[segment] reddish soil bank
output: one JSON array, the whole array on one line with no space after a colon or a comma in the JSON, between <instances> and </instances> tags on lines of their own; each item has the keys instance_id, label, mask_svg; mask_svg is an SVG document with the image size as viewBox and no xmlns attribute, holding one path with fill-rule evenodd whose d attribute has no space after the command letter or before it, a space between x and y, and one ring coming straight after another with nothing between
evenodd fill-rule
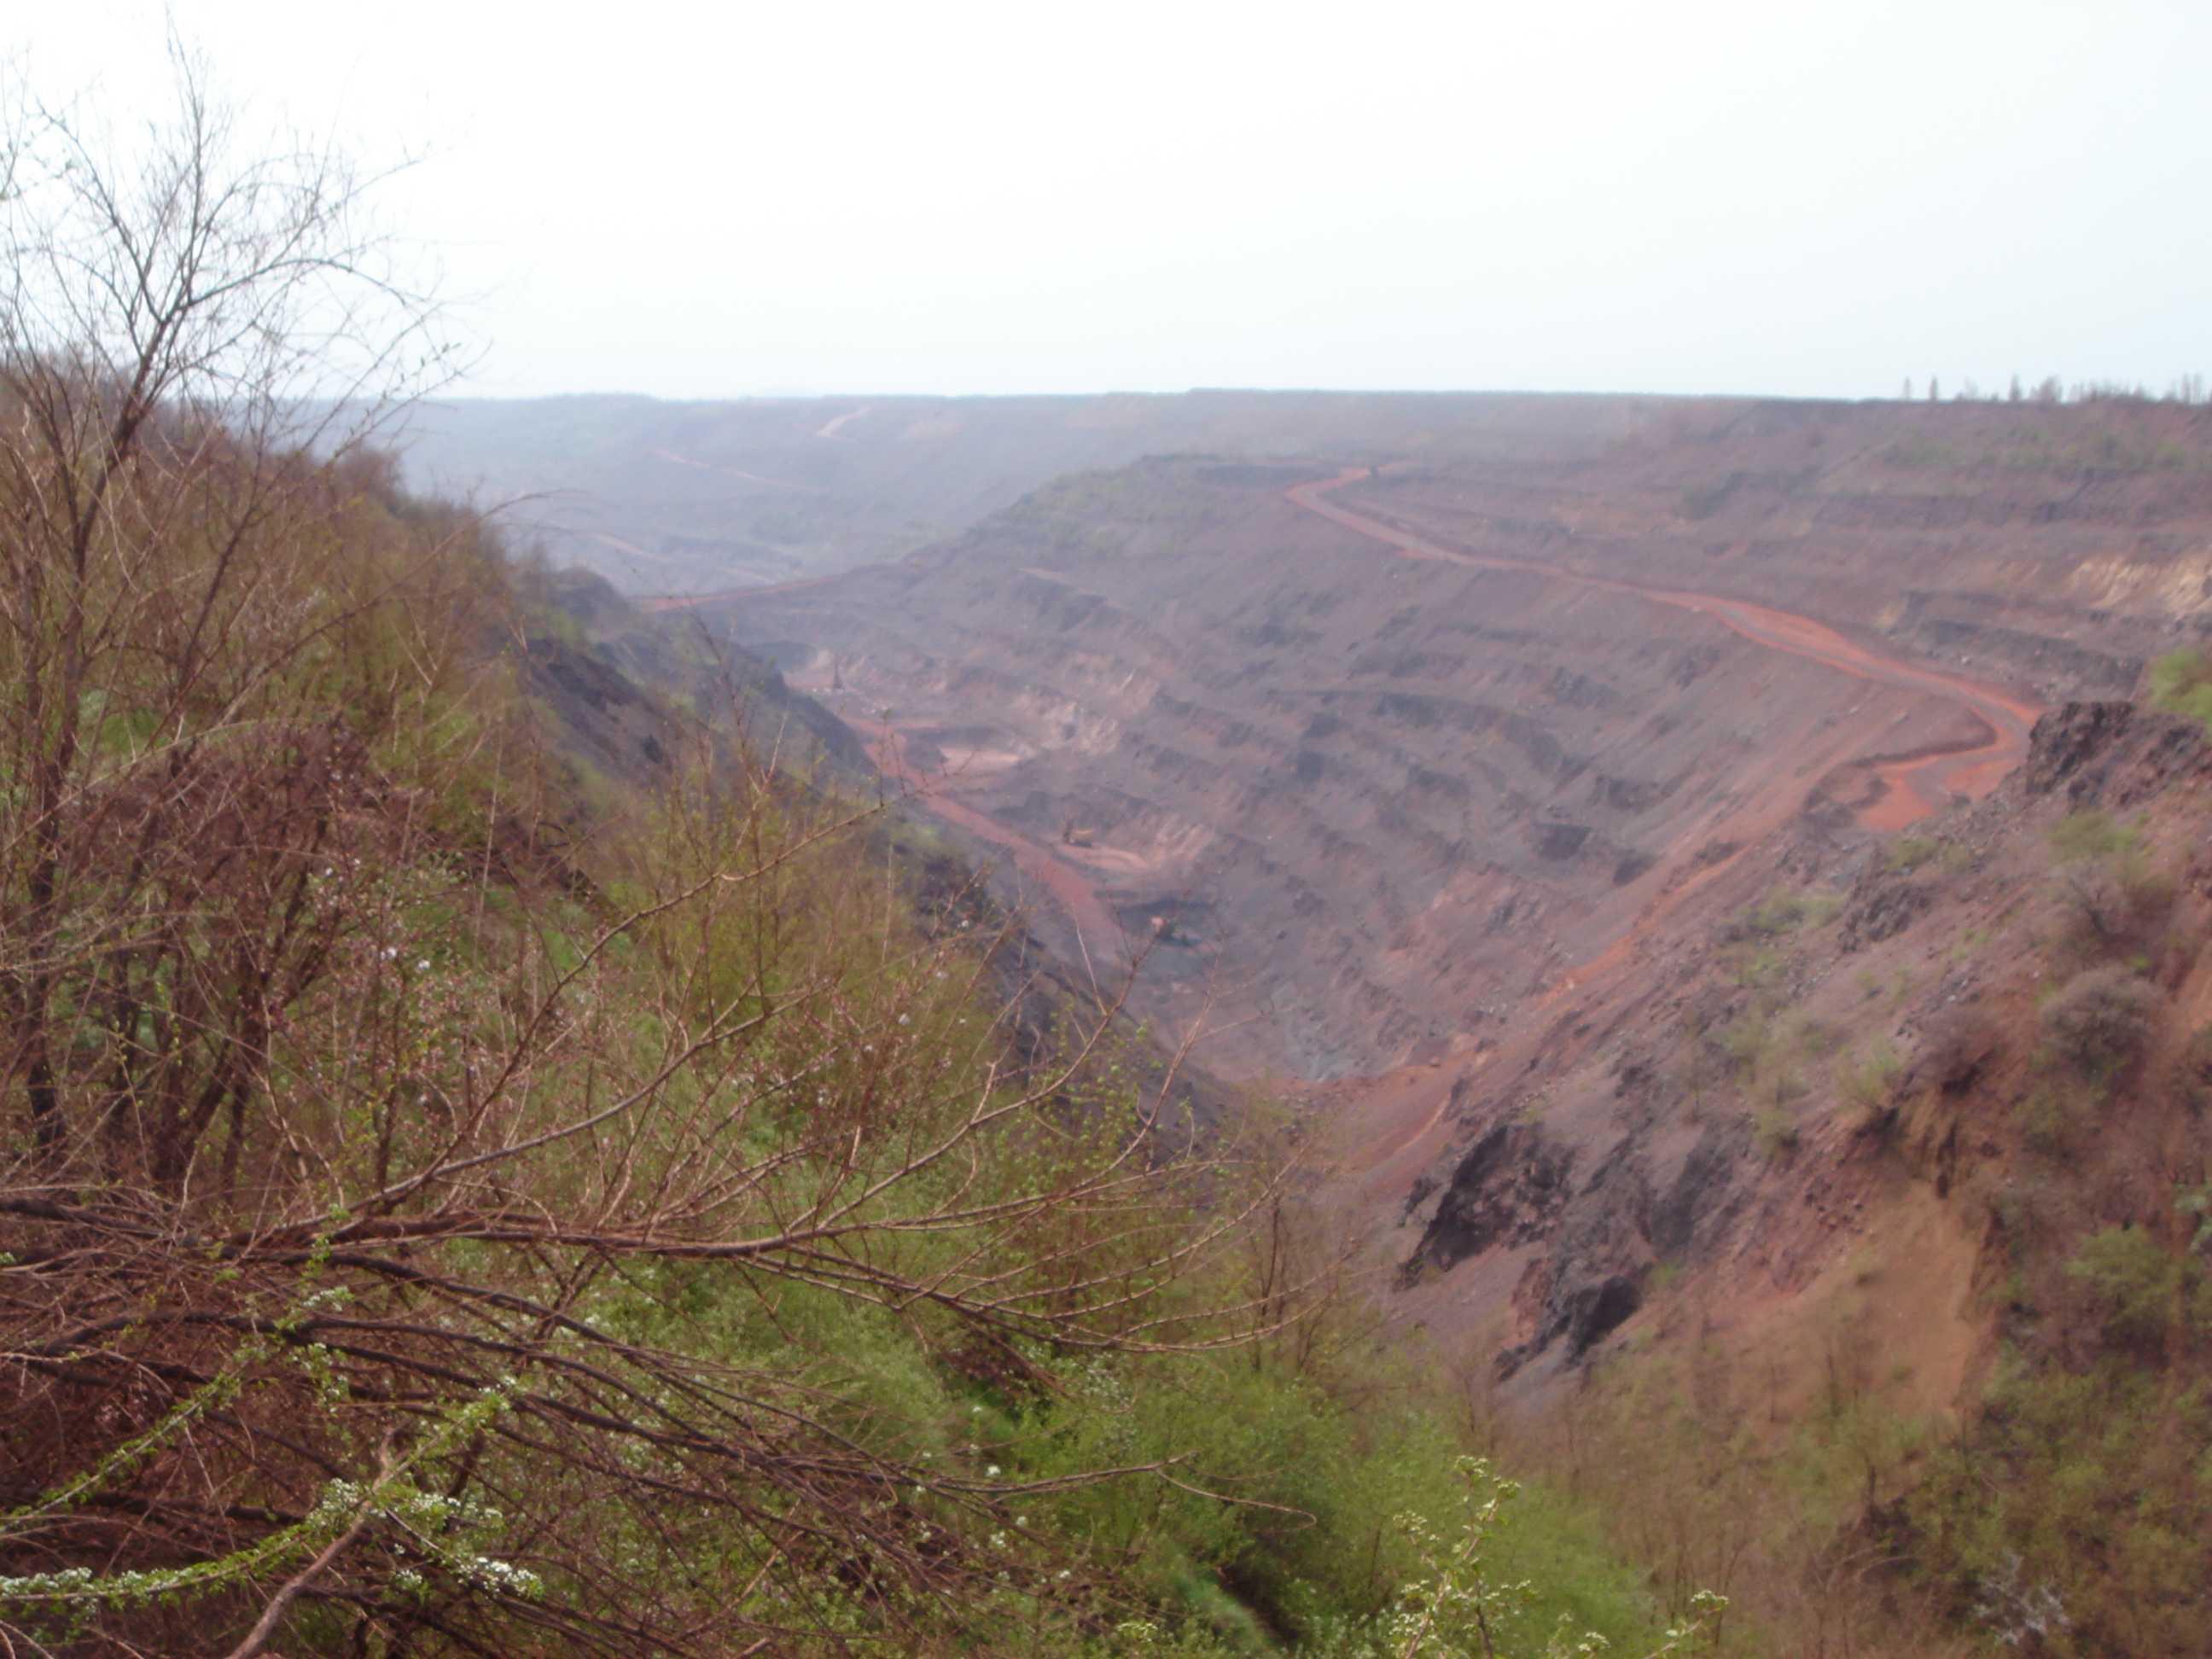
<instances>
[{"instance_id":1,"label":"reddish soil bank","mask_svg":"<svg viewBox=\"0 0 2212 1659\"><path fill-rule=\"evenodd\" d=\"M1987 737L1963 746L1874 761L1871 769L1885 787L1876 799L1857 810L1860 821L1871 830L1898 830L1948 805L1954 796L1978 800L1987 794L2026 757L2029 732L2042 708L1990 685L1875 652L1809 618L1740 600L1600 577L1531 561L1480 556L1460 551L1328 501L1325 492L1373 475L1362 468L1291 487L1283 493L1293 504L1389 546L1402 556L1492 568L1527 570L1710 616L1748 641L1838 669L1860 678L1936 696L1960 703L1980 720Z\"/></svg>"},{"instance_id":2,"label":"reddish soil bank","mask_svg":"<svg viewBox=\"0 0 2212 1659\"><path fill-rule=\"evenodd\" d=\"M943 780L932 780L912 767L905 757L901 734L848 721L884 775L910 793L915 800L930 812L987 842L1008 849L1019 870L1036 879L1075 925L1086 957L1117 947L1123 935L1094 886L1079 872L1043 847L950 797Z\"/></svg>"}]
</instances>

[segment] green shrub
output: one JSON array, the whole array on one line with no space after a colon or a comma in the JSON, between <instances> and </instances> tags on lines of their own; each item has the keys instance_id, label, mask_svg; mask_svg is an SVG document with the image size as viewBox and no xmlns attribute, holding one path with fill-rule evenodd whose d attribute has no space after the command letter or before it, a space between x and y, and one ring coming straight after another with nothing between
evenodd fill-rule
<instances>
[{"instance_id":1,"label":"green shrub","mask_svg":"<svg viewBox=\"0 0 2212 1659\"><path fill-rule=\"evenodd\" d=\"M1826 1059L1837 1054L1849 1040L1850 1033L1846 1027L1837 1023L1806 1015L1796 1021L1791 1042L1796 1052L1810 1059Z\"/></svg>"},{"instance_id":2,"label":"green shrub","mask_svg":"<svg viewBox=\"0 0 2212 1659\"><path fill-rule=\"evenodd\" d=\"M2031 1054L2029 1065L2035 1075L2021 1103L2018 1119L2028 1144L2039 1152L2056 1157L2073 1147L2083 1133L2095 1126L2106 1097L2103 1088L2087 1084L2047 1047Z\"/></svg>"},{"instance_id":3,"label":"green shrub","mask_svg":"<svg viewBox=\"0 0 2212 1659\"><path fill-rule=\"evenodd\" d=\"M2145 1229L2125 1227L2101 1231L2084 1241L2064 1271L2091 1287L2103 1304L2103 1325L2110 1339L2124 1346L2155 1342L2182 1323L2185 1261L2166 1250Z\"/></svg>"},{"instance_id":4,"label":"green shrub","mask_svg":"<svg viewBox=\"0 0 2212 1659\"><path fill-rule=\"evenodd\" d=\"M1934 438L1916 434L1900 438L1880 451L1880 459L1892 465L1911 468L1949 467L1959 461L1959 453L1954 447Z\"/></svg>"},{"instance_id":5,"label":"green shrub","mask_svg":"<svg viewBox=\"0 0 2212 1659\"><path fill-rule=\"evenodd\" d=\"M2044 1005L2041 1018L2059 1057L2085 1074L2100 1078L2139 1059L2149 1047L2166 998L2158 987L2117 964L2104 964L2077 974Z\"/></svg>"},{"instance_id":6,"label":"green shrub","mask_svg":"<svg viewBox=\"0 0 2212 1659\"><path fill-rule=\"evenodd\" d=\"M1754 1074L1772 1048L1774 1039L1771 1019L1755 1010L1746 1013L1714 1034L1712 1040L1736 1073L1742 1075Z\"/></svg>"},{"instance_id":7,"label":"green shrub","mask_svg":"<svg viewBox=\"0 0 2212 1659\"><path fill-rule=\"evenodd\" d=\"M1880 866L1889 873L1909 876L1933 864L1940 873L1955 874L1972 866L1977 858L1973 848L1965 842L1929 836L1909 835L1899 837L1883 849Z\"/></svg>"},{"instance_id":8,"label":"green shrub","mask_svg":"<svg viewBox=\"0 0 2212 1659\"><path fill-rule=\"evenodd\" d=\"M1800 1132L1793 1113L1785 1106L1778 1104L1759 1111L1754 1118L1754 1144L1763 1157L1773 1158L1795 1148L1800 1139Z\"/></svg>"},{"instance_id":9,"label":"green shrub","mask_svg":"<svg viewBox=\"0 0 2212 1659\"><path fill-rule=\"evenodd\" d=\"M2116 857L2138 848L2141 838L2140 825L2120 825L2103 809L2092 807L2077 811L2051 829L2045 837L2060 863L2075 863L2092 859Z\"/></svg>"},{"instance_id":10,"label":"green shrub","mask_svg":"<svg viewBox=\"0 0 2212 1659\"><path fill-rule=\"evenodd\" d=\"M2212 651L2203 646L2182 647L2154 660L2148 672L2148 695L2152 704L2197 720L2212 734Z\"/></svg>"},{"instance_id":11,"label":"green shrub","mask_svg":"<svg viewBox=\"0 0 2212 1659\"><path fill-rule=\"evenodd\" d=\"M1785 890L1777 889L1768 894L1747 914L1744 925L1748 933L1758 936L1772 937L1786 933L1795 928L1805 916L1807 906L1803 898Z\"/></svg>"},{"instance_id":12,"label":"green shrub","mask_svg":"<svg viewBox=\"0 0 2212 1659\"><path fill-rule=\"evenodd\" d=\"M1873 1127L1890 1104L1897 1080L1905 1067L1904 1057L1894 1042L1886 1037L1876 1040L1864 1052L1852 1054L1836 1068L1835 1074L1842 1100L1855 1115L1850 1127L1862 1132Z\"/></svg>"},{"instance_id":13,"label":"green shrub","mask_svg":"<svg viewBox=\"0 0 2212 1659\"><path fill-rule=\"evenodd\" d=\"M2171 878L2151 865L2141 823L2123 825L2098 808L2074 813L2049 831L2047 836L2060 867L2059 884L2069 921L2064 947L2079 960L2113 957L2142 950L2173 900L2174 886Z\"/></svg>"},{"instance_id":14,"label":"green shrub","mask_svg":"<svg viewBox=\"0 0 2212 1659\"><path fill-rule=\"evenodd\" d=\"M1945 1009L1930 1021L1916 1061L1917 1073L1927 1082L1950 1094L1962 1093L2002 1046L2003 1030L1995 1016L1979 1002L1970 1002Z\"/></svg>"},{"instance_id":15,"label":"green shrub","mask_svg":"<svg viewBox=\"0 0 2212 1659\"><path fill-rule=\"evenodd\" d=\"M1942 852L1943 843L1931 837L1908 835L1894 842L1885 851L1882 862L1887 869L1898 873L1910 873L1933 860Z\"/></svg>"},{"instance_id":16,"label":"green shrub","mask_svg":"<svg viewBox=\"0 0 2212 1659\"><path fill-rule=\"evenodd\" d=\"M2070 1367L2033 1359L2014 1350L2006 1355L1978 1417L1955 1444L1936 1449L1921 1484L1900 1506L1898 1547L1915 1559L1968 1631L2015 1651L2099 1657L2202 1651L2203 1584L2212 1581L2212 1489L2203 1479L2203 1448L2212 1440L2212 1390L2198 1375L2145 1364L2138 1353L2110 1353Z\"/></svg>"},{"instance_id":17,"label":"green shrub","mask_svg":"<svg viewBox=\"0 0 2212 1659\"><path fill-rule=\"evenodd\" d=\"M1734 983L1746 988L1758 989L1773 986L1782 978L1788 967L1788 960L1779 950L1769 945L1741 957L1734 964L1730 975Z\"/></svg>"}]
</instances>

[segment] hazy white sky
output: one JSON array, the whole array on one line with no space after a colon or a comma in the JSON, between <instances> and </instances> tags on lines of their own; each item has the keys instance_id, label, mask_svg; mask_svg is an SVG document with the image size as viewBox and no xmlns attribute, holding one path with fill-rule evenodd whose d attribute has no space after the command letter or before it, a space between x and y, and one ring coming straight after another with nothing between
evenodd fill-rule
<instances>
[{"instance_id":1,"label":"hazy white sky","mask_svg":"<svg viewBox=\"0 0 2212 1659\"><path fill-rule=\"evenodd\" d=\"M1516 3L904 0L495 4L471 0L173 0L167 11L253 108L343 133L372 155L433 152L392 186L386 209L411 234L435 243L489 350L477 390L503 394L619 390L702 398L772 391L1000 392L1234 386L1604 390L1893 396L1903 379L2142 381L2211 371L2212 6L2204 0L1516 0ZM50 93L94 86L118 107L143 106L161 81L162 6L133 0L0 0L37 82Z\"/></svg>"}]
</instances>

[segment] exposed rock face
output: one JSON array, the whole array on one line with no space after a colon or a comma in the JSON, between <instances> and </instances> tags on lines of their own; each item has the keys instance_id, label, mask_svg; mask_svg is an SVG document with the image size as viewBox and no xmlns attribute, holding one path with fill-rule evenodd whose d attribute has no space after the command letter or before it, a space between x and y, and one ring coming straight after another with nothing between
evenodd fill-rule
<instances>
[{"instance_id":1,"label":"exposed rock face","mask_svg":"<svg viewBox=\"0 0 2212 1659\"><path fill-rule=\"evenodd\" d=\"M958 799L1059 854L1146 930L1102 952L1150 945L1136 1001L1164 1030L1225 1024L1217 1059L1244 1072L1345 1076L1481 1042L1510 1009L1622 936L1638 914L1826 791L1843 804L1881 787L1853 763L1953 742L1970 716L1754 644L1721 624L1584 583L1408 561L1292 507L1281 491L1339 465L1188 459L1073 478L905 564L704 612L870 729L887 708L918 770L942 770ZM1339 499L1474 552L1779 604L2051 696L2124 689L2146 656L2212 625L2212 474L2151 464L2172 447L2212 444L2194 410L1532 401L1492 400L1417 460L1390 460ZM1859 936L1897 918L1868 911Z\"/></svg>"},{"instance_id":2,"label":"exposed rock face","mask_svg":"<svg viewBox=\"0 0 2212 1659\"><path fill-rule=\"evenodd\" d=\"M1414 1260L1446 1270L1463 1259L1501 1243L1525 1243L1546 1235L1572 1194L1568 1182L1575 1159L1572 1148L1545 1139L1540 1124L1503 1122L1494 1125L1474 1143L1454 1169Z\"/></svg>"},{"instance_id":3,"label":"exposed rock face","mask_svg":"<svg viewBox=\"0 0 2212 1659\"><path fill-rule=\"evenodd\" d=\"M1705 1320L1737 1331L1729 1352L1784 1373L1805 1363L1774 1349L1809 1319L1829 1334L1872 1317L1850 1287L1916 1271L1896 1255L1948 1230L1955 1297L1978 1276L1978 1237L2003 1247L1992 1208L2048 1077L2049 973L2072 975L2081 961L2067 930L2094 882L2051 843L2052 827L2084 806L2131 814L2130 857L2142 871L2182 871L2179 890L2152 881L2100 947L2112 960L2096 971L2129 990L2130 1032L2146 1042L2168 988L2201 1011L2212 994L2212 863L2197 850L2212 776L2212 749L2198 723L2132 705L2090 702L2055 709L2036 729L2031 764L1986 802L1929 824L1911 870L1874 857L1808 814L1743 854L1704 914L1734 916L1717 928L1687 906L1644 938L1640 959L1550 1006L1551 1023L1522 1031L1449 1085L1433 1141L1435 1178L1419 1181L1400 1242L1407 1304L1433 1326L1471 1330L1497 1316L1498 1280L1480 1276L1486 1256L1515 1262L1498 1371L1518 1384L1560 1376L1634 1322L1662 1273L1701 1282ZM2099 1146L2114 1225L2157 1201L2144 1149L2171 1141L2155 1114L2139 1113ZM1809 882L1842 902L1834 921L1774 927L1764 894ZM2185 1044L2167 1061L2185 1095L2202 1073L2198 1049ZM1970 1340L1950 1348L1954 1368L1974 1352ZM1453 1283L1492 1286L1454 1301ZM1784 1314L1793 1297L1817 1311Z\"/></svg>"},{"instance_id":4,"label":"exposed rock face","mask_svg":"<svg viewBox=\"0 0 2212 1659\"><path fill-rule=\"evenodd\" d=\"M1928 884L1892 873L1871 863L1855 887L1841 919L1842 948L1848 952L1894 937L1931 905L1936 896Z\"/></svg>"},{"instance_id":5,"label":"exposed rock face","mask_svg":"<svg viewBox=\"0 0 2212 1659\"><path fill-rule=\"evenodd\" d=\"M2032 795L2047 794L2070 778L2080 783L2080 774L2085 764L2106 749L2130 727L2137 712L2134 705L2124 702L2075 702L2053 711L2039 722L2033 732L2030 756L2021 772L2024 789Z\"/></svg>"},{"instance_id":6,"label":"exposed rock face","mask_svg":"<svg viewBox=\"0 0 2212 1659\"><path fill-rule=\"evenodd\" d=\"M2030 754L2021 773L2024 789L2031 795L2048 794L2061 788L2076 803L2100 800L2120 808L2207 764L2201 725L2172 713L2120 702L2071 702L2051 712L2033 729Z\"/></svg>"},{"instance_id":7,"label":"exposed rock face","mask_svg":"<svg viewBox=\"0 0 2212 1659\"><path fill-rule=\"evenodd\" d=\"M1632 574L1636 580L1751 599L1884 638L1911 655L2036 686L2046 696L2127 696L2145 659L2212 628L2212 478L2203 465L2212 429L2203 410L2144 404L2057 410L2012 405L1911 406L1802 404L1683 405L1647 420L1603 459L1520 456L1510 466L1409 459L1342 498L1477 551L1493 546L1572 569Z\"/></svg>"},{"instance_id":8,"label":"exposed rock face","mask_svg":"<svg viewBox=\"0 0 2212 1659\"><path fill-rule=\"evenodd\" d=\"M852 729L811 697L794 693L770 659L709 636L688 617L653 618L635 609L605 578L581 568L530 576L526 595L573 623L574 640L534 630L526 641L526 668L532 691L544 698L580 753L615 777L641 784L658 781L679 740L671 710L653 692L680 696L704 717L742 729L757 749L796 778L819 772L848 791L872 784L876 771Z\"/></svg>"}]
</instances>

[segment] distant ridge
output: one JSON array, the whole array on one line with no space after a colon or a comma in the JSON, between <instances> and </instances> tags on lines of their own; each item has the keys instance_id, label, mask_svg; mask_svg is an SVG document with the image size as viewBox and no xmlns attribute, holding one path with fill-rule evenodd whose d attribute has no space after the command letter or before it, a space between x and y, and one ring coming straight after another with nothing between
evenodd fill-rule
<instances>
[{"instance_id":1,"label":"distant ridge","mask_svg":"<svg viewBox=\"0 0 2212 1659\"><path fill-rule=\"evenodd\" d=\"M413 485L468 494L542 545L556 562L586 564L634 594L690 594L781 582L895 559L962 529L1066 473L1123 465L1148 454L1200 453L1237 459L1415 453L1498 456L1533 445L1552 454L1613 442L1662 404L1692 401L1592 394L1204 391L1021 397L836 397L665 402L627 393L446 401L414 412L402 437Z\"/></svg>"}]
</instances>

